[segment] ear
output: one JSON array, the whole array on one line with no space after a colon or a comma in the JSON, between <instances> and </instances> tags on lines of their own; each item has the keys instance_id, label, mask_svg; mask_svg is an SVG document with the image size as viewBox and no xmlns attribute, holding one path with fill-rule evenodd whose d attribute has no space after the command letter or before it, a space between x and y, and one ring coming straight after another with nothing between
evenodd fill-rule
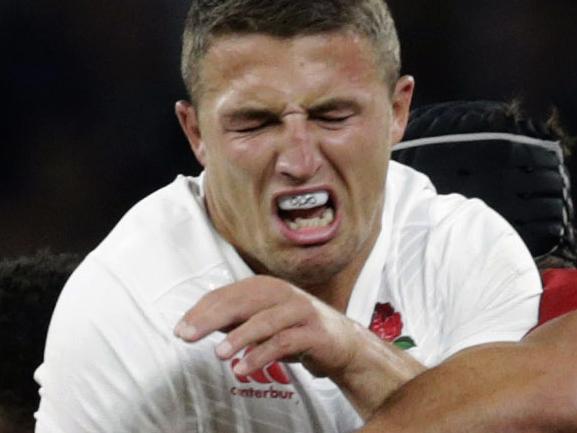
<instances>
[{"instance_id":1,"label":"ear","mask_svg":"<svg viewBox=\"0 0 577 433\"><path fill-rule=\"evenodd\" d=\"M206 148L201 136L197 111L195 109L188 101L180 100L175 103L175 113L179 121L181 127L185 135L196 158L203 167L205 166L206 158Z\"/></svg>"},{"instance_id":2,"label":"ear","mask_svg":"<svg viewBox=\"0 0 577 433\"><path fill-rule=\"evenodd\" d=\"M410 111L410 107L415 84L414 77L406 75L401 77L396 84L392 98L393 120L391 127L391 136L393 145L401 141L403 137L408 120Z\"/></svg>"}]
</instances>

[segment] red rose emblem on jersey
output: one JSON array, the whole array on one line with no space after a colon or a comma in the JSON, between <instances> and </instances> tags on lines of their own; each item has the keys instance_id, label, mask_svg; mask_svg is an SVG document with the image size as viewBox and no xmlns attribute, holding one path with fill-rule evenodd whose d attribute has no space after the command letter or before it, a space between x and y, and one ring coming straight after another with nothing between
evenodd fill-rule
<instances>
[{"instance_id":1,"label":"red rose emblem on jersey","mask_svg":"<svg viewBox=\"0 0 577 433\"><path fill-rule=\"evenodd\" d=\"M391 303L377 303L374 310L369 329L383 340L391 342L401 349L405 350L416 346L412 338L408 336L401 336L403 328L403 323L400 312L396 312Z\"/></svg>"}]
</instances>

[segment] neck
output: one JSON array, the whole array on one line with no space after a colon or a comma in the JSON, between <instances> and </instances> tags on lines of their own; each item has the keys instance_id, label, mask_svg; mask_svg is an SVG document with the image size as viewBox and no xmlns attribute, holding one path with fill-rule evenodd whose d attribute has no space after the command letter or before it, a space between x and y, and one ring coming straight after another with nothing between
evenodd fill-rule
<instances>
[{"instance_id":1,"label":"neck","mask_svg":"<svg viewBox=\"0 0 577 433\"><path fill-rule=\"evenodd\" d=\"M273 274L260 263L248 255L237 249L237 251L250 268L257 274L269 275L283 279L300 288L324 302L343 314L346 312L351 295L355 285L380 233L380 223L371 234L362 247L355 256L353 260L342 269L324 281L311 283L304 280L297 280Z\"/></svg>"},{"instance_id":2,"label":"neck","mask_svg":"<svg viewBox=\"0 0 577 433\"><path fill-rule=\"evenodd\" d=\"M350 269L351 272L337 275L325 283L303 287L302 288L306 291L337 310L342 313L346 313L348 305L353 289L362 269L363 262L355 266L355 269Z\"/></svg>"}]
</instances>

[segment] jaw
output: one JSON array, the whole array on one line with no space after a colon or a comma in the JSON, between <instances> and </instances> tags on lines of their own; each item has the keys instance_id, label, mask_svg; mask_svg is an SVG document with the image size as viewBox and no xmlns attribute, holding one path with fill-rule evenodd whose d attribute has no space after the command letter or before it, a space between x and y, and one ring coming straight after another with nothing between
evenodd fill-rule
<instances>
[{"instance_id":1,"label":"jaw","mask_svg":"<svg viewBox=\"0 0 577 433\"><path fill-rule=\"evenodd\" d=\"M349 213L341 209L339 218L337 234L328 241L323 243L297 244L284 237L275 226L278 222L269 223L268 228L262 231L257 231L258 235L247 242L232 244L250 268L257 274L268 275L282 279L304 290L340 311L345 313L352 290L380 232L380 219L377 215L361 227L345 218ZM375 224L377 219L379 224Z\"/></svg>"},{"instance_id":2,"label":"jaw","mask_svg":"<svg viewBox=\"0 0 577 433\"><path fill-rule=\"evenodd\" d=\"M262 261L255 257L244 256L245 261L255 272L273 276L287 281L307 291L313 287L322 286L332 286L334 278L345 269L351 260L345 255L336 254L337 250L336 246L324 244L325 245L297 246L285 247L275 251L263 251Z\"/></svg>"}]
</instances>

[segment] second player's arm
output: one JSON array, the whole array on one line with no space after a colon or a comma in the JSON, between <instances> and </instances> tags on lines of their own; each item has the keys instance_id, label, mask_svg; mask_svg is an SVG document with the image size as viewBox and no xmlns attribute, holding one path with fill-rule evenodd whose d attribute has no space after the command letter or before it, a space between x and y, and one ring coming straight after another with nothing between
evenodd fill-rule
<instances>
[{"instance_id":1,"label":"second player's arm","mask_svg":"<svg viewBox=\"0 0 577 433\"><path fill-rule=\"evenodd\" d=\"M577 341L577 311L543 325L518 343L492 343L465 350L455 355L437 367L429 370L402 387L390 397L360 433L492 433L496 432L519 433L568 433L577 431Z\"/></svg>"}]
</instances>

